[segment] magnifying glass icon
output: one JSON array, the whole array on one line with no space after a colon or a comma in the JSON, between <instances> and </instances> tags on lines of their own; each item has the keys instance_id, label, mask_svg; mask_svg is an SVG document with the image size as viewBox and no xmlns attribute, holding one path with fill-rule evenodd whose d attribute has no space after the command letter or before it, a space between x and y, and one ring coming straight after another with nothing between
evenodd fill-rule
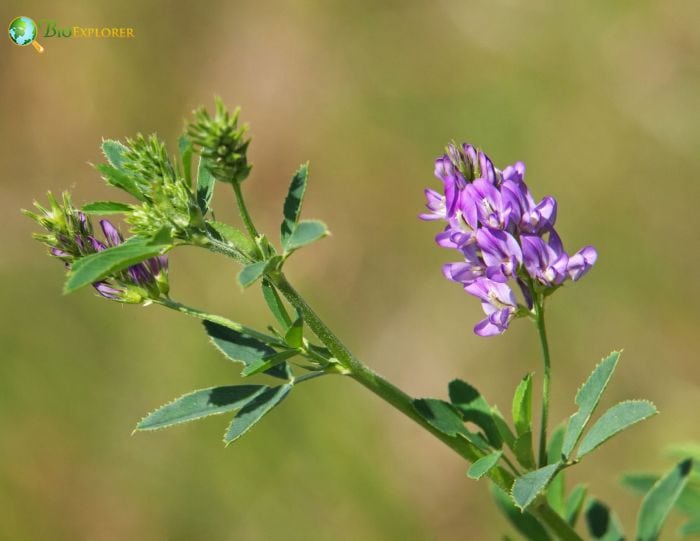
<instances>
[{"instance_id":1,"label":"magnifying glass icon","mask_svg":"<svg viewBox=\"0 0 700 541\"><path fill-rule=\"evenodd\" d=\"M37 42L36 39L38 28L33 19L25 16L19 16L12 20L8 28L8 34L11 41L17 45L22 46L26 46L31 44L38 53L43 53L44 47Z\"/></svg>"}]
</instances>

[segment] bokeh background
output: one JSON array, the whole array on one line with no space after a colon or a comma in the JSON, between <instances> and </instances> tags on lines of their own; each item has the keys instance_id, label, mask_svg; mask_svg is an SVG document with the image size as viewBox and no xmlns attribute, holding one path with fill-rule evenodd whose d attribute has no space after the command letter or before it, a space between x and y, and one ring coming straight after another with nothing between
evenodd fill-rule
<instances>
[{"instance_id":1,"label":"bokeh background","mask_svg":"<svg viewBox=\"0 0 700 541\"><path fill-rule=\"evenodd\" d=\"M4 42L0 56L0 162L3 168L0 240L0 538L10 540L359 540L439 540L498 539L506 524L490 503L486 486L466 480L460 458L356 384L338 377L305 384L239 443L224 449L220 439L227 422L222 416L156 433L129 435L142 414L191 389L239 381L238 371L208 344L199 323L157 308L123 307L98 299L88 290L62 297L63 268L29 237L34 225L18 213L49 190L71 189L78 203L112 196L87 163L100 161L99 140L157 131L173 148L185 117L198 104L212 105L214 93L243 108L243 118L252 124L254 173L245 185L252 210L263 230L275 232L288 179L300 162L311 159L312 174L305 215L326 219L334 234L289 263L291 278L360 357L415 396L445 396L449 379L466 378L507 412L512 391L525 371L541 372L534 328L523 320L498 339L477 339L470 328L480 317L479 304L441 277L440 265L452 257L432 244L436 225L418 222L424 186L436 186L431 163L449 139L473 141L486 149L499 166L524 159L534 195L554 194L560 202L559 229L569 250L590 243L599 248L599 263L586 279L557 293L548 310L554 361L553 420L573 412L573 394L599 358L616 347L626 351L604 405L633 396L651 398L663 413L600 449L573 472L574 480L589 479L591 491L614 504L626 525L632 525L640 498L617 486L619 471L668 468L665 442L700 441L699 407L700 199L700 4L693 0L556 2L507 0L414 2L386 1L113 2L81 0L69 3L5 0L0 11L5 22L18 15L55 19L60 26L133 26L134 40L42 40L44 55ZM239 292L232 263L185 248L172 256L173 296L257 326L268 322L257 290ZM220 217L234 219L231 193L219 188L215 206Z\"/></svg>"}]
</instances>

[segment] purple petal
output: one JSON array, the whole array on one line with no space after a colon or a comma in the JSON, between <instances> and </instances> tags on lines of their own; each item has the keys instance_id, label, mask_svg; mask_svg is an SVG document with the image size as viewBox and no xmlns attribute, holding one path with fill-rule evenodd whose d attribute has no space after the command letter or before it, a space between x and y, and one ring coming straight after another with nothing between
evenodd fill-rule
<instances>
[{"instance_id":1,"label":"purple petal","mask_svg":"<svg viewBox=\"0 0 700 541\"><path fill-rule=\"evenodd\" d=\"M108 299L113 300L119 300L124 292L123 290L115 288L111 286L105 282L97 282L92 284L99 294Z\"/></svg>"},{"instance_id":2,"label":"purple petal","mask_svg":"<svg viewBox=\"0 0 700 541\"><path fill-rule=\"evenodd\" d=\"M506 167L503 171L503 177L504 181L524 182L525 172L525 163L519 161L514 164Z\"/></svg>"},{"instance_id":3,"label":"purple petal","mask_svg":"<svg viewBox=\"0 0 700 541\"><path fill-rule=\"evenodd\" d=\"M597 251L591 246L586 246L569 258L568 263L567 270L572 280L576 281L585 275L590 270L597 260Z\"/></svg>"},{"instance_id":4,"label":"purple petal","mask_svg":"<svg viewBox=\"0 0 700 541\"><path fill-rule=\"evenodd\" d=\"M123 239L121 235L111 222L105 219L100 220L100 225L110 247L116 246L122 243Z\"/></svg>"}]
</instances>

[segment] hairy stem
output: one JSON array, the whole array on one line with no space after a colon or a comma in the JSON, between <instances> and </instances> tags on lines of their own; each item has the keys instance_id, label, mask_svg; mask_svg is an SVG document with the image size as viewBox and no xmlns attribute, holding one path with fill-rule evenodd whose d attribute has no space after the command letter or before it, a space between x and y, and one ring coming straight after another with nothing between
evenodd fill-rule
<instances>
[{"instance_id":1,"label":"hairy stem","mask_svg":"<svg viewBox=\"0 0 700 541\"><path fill-rule=\"evenodd\" d=\"M539 298L535 297L534 307L535 313L535 322L538 332L542 350L544 367L541 421L539 448L539 467L544 467L547 463L547 430L549 410L551 369L551 363L548 343L545 325L544 306L544 298Z\"/></svg>"}]
</instances>

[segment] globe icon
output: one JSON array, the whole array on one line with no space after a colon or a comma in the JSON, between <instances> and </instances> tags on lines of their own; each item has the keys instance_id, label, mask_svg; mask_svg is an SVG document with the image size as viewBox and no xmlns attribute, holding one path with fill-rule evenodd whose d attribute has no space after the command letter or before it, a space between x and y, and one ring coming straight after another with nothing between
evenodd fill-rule
<instances>
[{"instance_id":1,"label":"globe icon","mask_svg":"<svg viewBox=\"0 0 700 541\"><path fill-rule=\"evenodd\" d=\"M37 29L35 22L30 17L21 16L11 20L8 30L10 39L17 45L24 46L31 44L36 37Z\"/></svg>"}]
</instances>

